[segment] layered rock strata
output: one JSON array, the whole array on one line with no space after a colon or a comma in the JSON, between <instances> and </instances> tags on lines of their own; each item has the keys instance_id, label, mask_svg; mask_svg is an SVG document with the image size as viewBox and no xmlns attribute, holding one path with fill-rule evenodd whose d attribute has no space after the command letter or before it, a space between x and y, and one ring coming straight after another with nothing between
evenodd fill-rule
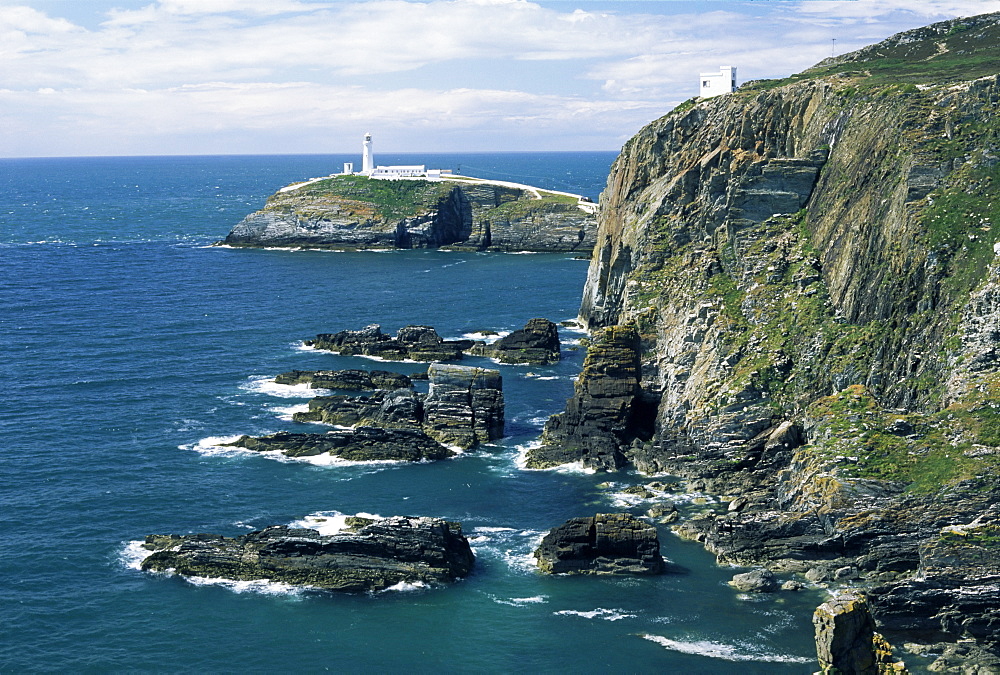
<instances>
[{"instance_id":1,"label":"layered rock strata","mask_svg":"<svg viewBox=\"0 0 1000 675\"><path fill-rule=\"evenodd\" d=\"M504 432L504 402L500 371L434 363L428 369L430 384L429 392L423 404L423 423L426 433L443 444L469 448L501 438Z\"/></svg>"},{"instance_id":2,"label":"layered rock strata","mask_svg":"<svg viewBox=\"0 0 1000 675\"><path fill-rule=\"evenodd\" d=\"M502 437L504 432L505 414L502 376L495 370L448 364L432 363L428 369L429 393L423 395L408 389L375 392L369 396L353 396L337 395L316 397L309 402L307 411L295 413L293 419L298 422L318 422L340 426L419 430L440 443L462 449L469 449Z\"/></svg>"},{"instance_id":3,"label":"layered rock strata","mask_svg":"<svg viewBox=\"0 0 1000 675\"><path fill-rule=\"evenodd\" d=\"M526 463L529 468L544 468L578 461L589 467L613 471L627 463L622 448L652 431L651 410L645 406L640 385L639 336L633 328L615 326L595 332L585 358L582 373L575 384L573 397L567 401L565 412L554 416L546 422L540 447L529 450Z\"/></svg>"},{"instance_id":4,"label":"layered rock strata","mask_svg":"<svg viewBox=\"0 0 1000 675\"><path fill-rule=\"evenodd\" d=\"M360 176L334 176L297 187L290 186L269 197L265 206L236 225L221 244L240 247L295 247L352 250L388 248L404 249L454 247L476 250L517 251L589 252L593 246L596 220L590 209L580 208L578 199L556 193L468 181L375 180Z\"/></svg>"},{"instance_id":5,"label":"layered rock strata","mask_svg":"<svg viewBox=\"0 0 1000 675\"><path fill-rule=\"evenodd\" d=\"M534 553L539 569L543 572L553 574L641 575L661 574L664 570L665 564L660 552L660 545L656 528L628 514L616 513L571 519L562 525L551 530L544 538Z\"/></svg>"},{"instance_id":6,"label":"layered rock strata","mask_svg":"<svg viewBox=\"0 0 1000 675\"><path fill-rule=\"evenodd\" d=\"M819 606L813 616L819 665L823 675L837 675L843 673L850 673L858 675L887 675L894 673L904 675L908 672L902 664L893 659L891 648L883 637L875 631L875 623L864 595L852 593L841 593L829 601Z\"/></svg>"},{"instance_id":7,"label":"layered rock strata","mask_svg":"<svg viewBox=\"0 0 1000 675\"><path fill-rule=\"evenodd\" d=\"M688 102L645 128L624 146L602 195L598 239L585 287L580 316L595 333L595 346L564 413L548 427L538 465L575 461L604 470L625 466L684 477L691 489L715 492L730 506L687 520L679 529L716 552L721 561L802 573L819 583L852 583L867 589L875 621L905 632L914 643L934 635L981 662L1000 648L1000 629L990 608L995 575L989 564L971 562L952 573L924 575L939 559L982 560L996 543L988 536L965 540L946 533L985 522L1000 494L1000 361L994 352L1000 325L1000 124L995 113L1000 100L1000 14L939 23L825 63L785 81L754 83L724 97ZM623 416L623 406L586 394L623 361L618 353L601 354L602 332L635 335L637 385L624 378L625 399L645 403L649 414ZM653 421L648 437L641 424Z\"/></svg>"},{"instance_id":8,"label":"layered rock strata","mask_svg":"<svg viewBox=\"0 0 1000 675\"><path fill-rule=\"evenodd\" d=\"M352 518L353 528L331 535L322 535L315 530L276 526L232 538L211 534L175 535L149 535L143 546L152 553L141 564L143 570L170 571L186 576L235 580L267 580L333 591L354 593L380 591L399 584L446 584L469 574L474 564L474 556L460 524L435 518L392 517L377 520Z\"/></svg>"}]
</instances>

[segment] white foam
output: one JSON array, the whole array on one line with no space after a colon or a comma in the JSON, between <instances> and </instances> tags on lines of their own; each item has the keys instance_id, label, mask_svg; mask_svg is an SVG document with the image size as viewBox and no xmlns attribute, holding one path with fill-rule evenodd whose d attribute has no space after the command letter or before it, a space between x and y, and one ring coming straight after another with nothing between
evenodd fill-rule
<instances>
[{"instance_id":1,"label":"white foam","mask_svg":"<svg viewBox=\"0 0 1000 675\"><path fill-rule=\"evenodd\" d=\"M177 447L183 450L193 450L205 456L221 456L226 457L245 456L262 457L277 461L289 463L306 463L318 466L352 467L357 466L390 467L403 464L407 460L377 460L355 461L345 459L327 454L309 456L289 457L283 454L280 450L266 451L256 451L236 446L222 446L221 444L238 440L242 436L231 436L227 437L207 437L193 444L184 444ZM422 460L418 463L428 462L432 460Z\"/></svg>"},{"instance_id":2,"label":"white foam","mask_svg":"<svg viewBox=\"0 0 1000 675\"><path fill-rule=\"evenodd\" d=\"M628 618L635 618L637 615L621 609L614 609L598 608L588 611L564 610L553 612L554 615L578 616L583 618L592 619L600 619L608 621L616 621Z\"/></svg>"},{"instance_id":3,"label":"white foam","mask_svg":"<svg viewBox=\"0 0 1000 675\"><path fill-rule=\"evenodd\" d=\"M469 339L486 342L486 343L491 344L510 334L510 331L497 331L499 332L487 334L488 333L475 332L465 333L460 336L464 339Z\"/></svg>"},{"instance_id":4,"label":"white foam","mask_svg":"<svg viewBox=\"0 0 1000 675\"><path fill-rule=\"evenodd\" d=\"M643 638L659 644L667 649L687 654L697 655L731 661L750 661L792 663L811 663L815 659L788 655L771 654L764 652L755 652L748 649L741 651L741 647L704 640L698 641L685 641L673 640L662 636L647 634L640 634Z\"/></svg>"},{"instance_id":5,"label":"white foam","mask_svg":"<svg viewBox=\"0 0 1000 675\"><path fill-rule=\"evenodd\" d=\"M534 557L534 552L547 532L532 530L519 530L503 527L477 527L472 530L473 536L469 538L470 545L475 549L477 556L488 554L503 561L512 570L524 573L532 573L537 572L537 563Z\"/></svg>"},{"instance_id":6,"label":"white foam","mask_svg":"<svg viewBox=\"0 0 1000 675\"><path fill-rule=\"evenodd\" d=\"M220 578L199 577L180 575L186 581L196 586L207 586L218 585L236 593L255 593L264 595L297 597L307 590L311 589L311 586L299 586L281 582L272 581L268 579L246 580L233 580Z\"/></svg>"},{"instance_id":7,"label":"white foam","mask_svg":"<svg viewBox=\"0 0 1000 675\"><path fill-rule=\"evenodd\" d=\"M327 536L332 535L347 529L346 521L351 515L342 513L338 511L326 511L310 514L299 520L289 523L289 527L316 530L320 535ZM372 519L381 519L382 516L361 512L352 516Z\"/></svg>"},{"instance_id":8,"label":"white foam","mask_svg":"<svg viewBox=\"0 0 1000 675\"><path fill-rule=\"evenodd\" d=\"M128 541L119 553L119 560L126 568L138 571L141 571L141 563L154 552L144 547L144 541L140 540Z\"/></svg>"},{"instance_id":9,"label":"white foam","mask_svg":"<svg viewBox=\"0 0 1000 675\"><path fill-rule=\"evenodd\" d=\"M520 607L533 604L544 604L548 602L548 596L542 596L544 595L522 598L502 598L491 595L489 596L495 603L515 607Z\"/></svg>"},{"instance_id":10,"label":"white foam","mask_svg":"<svg viewBox=\"0 0 1000 675\"><path fill-rule=\"evenodd\" d=\"M241 385L240 388L249 392L281 398L310 398L331 393L327 390L313 388L310 383L302 383L293 385L277 384L272 377L264 376L254 376L247 382Z\"/></svg>"},{"instance_id":11,"label":"white foam","mask_svg":"<svg viewBox=\"0 0 1000 675\"><path fill-rule=\"evenodd\" d=\"M287 421L294 421L294 414L300 412L306 412L310 409L307 403L290 406L275 406L270 408L271 411L277 414L278 418Z\"/></svg>"},{"instance_id":12,"label":"white foam","mask_svg":"<svg viewBox=\"0 0 1000 675\"><path fill-rule=\"evenodd\" d=\"M517 455L514 460L516 465L520 470L529 471L551 471L559 473L572 474L593 474L598 471L593 468L585 467L581 461L574 462L546 468L540 469L531 468L527 466L527 455L530 450L536 448L541 447L541 440L536 440L526 444L515 446L517 450Z\"/></svg>"},{"instance_id":13,"label":"white foam","mask_svg":"<svg viewBox=\"0 0 1000 675\"><path fill-rule=\"evenodd\" d=\"M381 593L394 592L411 592L424 590L431 587L430 585L422 581L418 581L410 582L402 581L377 592Z\"/></svg>"}]
</instances>

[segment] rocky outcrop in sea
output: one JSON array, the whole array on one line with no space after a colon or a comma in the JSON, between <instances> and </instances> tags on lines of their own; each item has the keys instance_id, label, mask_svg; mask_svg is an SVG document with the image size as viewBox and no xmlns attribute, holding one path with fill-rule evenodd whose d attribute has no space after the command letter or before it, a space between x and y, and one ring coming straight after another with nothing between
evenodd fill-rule
<instances>
[{"instance_id":1,"label":"rocky outcrop in sea","mask_svg":"<svg viewBox=\"0 0 1000 675\"><path fill-rule=\"evenodd\" d=\"M682 477L689 490L716 493L722 503L676 525L680 534L699 540L723 562L802 574L809 582L864 590L877 627L909 643L986 669L1000 650L1000 625L995 614L996 571L989 558L1000 553L1000 540L992 532L993 505L1000 499L1000 417L1000 359L995 358L1000 322L1000 123L1000 76L996 68L1000 14L949 21L895 36L877 46L830 60L787 80L750 83L733 94L683 104L639 132L622 150L601 199L598 234L580 314L595 335L567 410L550 421L528 464L539 467L574 462L606 472L627 468Z\"/></svg>"},{"instance_id":2,"label":"rocky outcrop in sea","mask_svg":"<svg viewBox=\"0 0 1000 675\"><path fill-rule=\"evenodd\" d=\"M534 189L467 180L378 180L361 176L343 175L284 188L268 198L266 205L237 224L221 244L239 247L293 247L348 250L397 248L402 249L447 247L474 250L590 253L597 225L591 204L582 204L576 197Z\"/></svg>"},{"instance_id":3,"label":"rocky outcrop in sea","mask_svg":"<svg viewBox=\"0 0 1000 675\"><path fill-rule=\"evenodd\" d=\"M303 343L307 346L344 355L365 355L389 360L436 361L462 360L464 354L492 358L502 363L515 364L547 365L559 360L561 355L558 327L548 319L535 318L528 321L524 328L516 330L492 343L468 339L444 340L431 326L409 325L399 329L395 337L383 333L379 324L372 324L359 330L346 330L331 334L321 334Z\"/></svg>"},{"instance_id":4,"label":"rocky outcrop in sea","mask_svg":"<svg viewBox=\"0 0 1000 675\"><path fill-rule=\"evenodd\" d=\"M666 566L660 552L660 544L655 527L627 513L612 513L571 519L547 533L534 553L538 567L543 572L553 574L635 575L661 574Z\"/></svg>"},{"instance_id":5,"label":"rocky outcrop in sea","mask_svg":"<svg viewBox=\"0 0 1000 675\"><path fill-rule=\"evenodd\" d=\"M504 432L505 412L502 377L497 370L432 362L428 369L429 391L425 396L410 389L380 390L366 396L336 395L316 397L309 401L308 410L295 413L293 419L298 422L317 422L339 426L419 431L402 438L421 439L425 436L443 445L467 449L501 438ZM253 449L258 449L243 438L235 443ZM436 452L416 459L435 459ZM339 450L332 453L343 457Z\"/></svg>"},{"instance_id":6,"label":"rocky outcrop in sea","mask_svg":"<svg viewBox=\"0 0 1000 675\"><path fill-rule=\"evenodd\" d=\"M382 591L400 584L442 585L469 575L474 565L474 555L459 523L433 518L396 517L373 519L354 517L347 519L348 529L323 536L318 530L275 526L233 538L212 534L170 535L149 535L142 546L152 553L141 562L142 570L169 571L185 576L242 581L265 580L325 590L352 593Z\"/></svg>"}]
</instances>

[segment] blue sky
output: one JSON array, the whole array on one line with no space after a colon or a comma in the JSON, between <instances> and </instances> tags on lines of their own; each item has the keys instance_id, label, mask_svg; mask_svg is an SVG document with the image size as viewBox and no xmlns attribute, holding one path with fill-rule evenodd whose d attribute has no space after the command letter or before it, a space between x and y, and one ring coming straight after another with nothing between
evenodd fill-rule
<instances>
[{"instance_id":1,"label":"blue sky","mask_svg":"<svg viewBox=\"0 0 1000 675\"><path fill-rule=\"evenodd\" d=\"M741 81L789 75L830 56L875 42L897 32L949 18L1000 10L1000 0L757 0L753 1L477 0L0 0L0 157L162 154L326 153L357 152L362 133L370 130L382 152L566 150L616 150L645 124L696 93L699 72L735 64Z\"/></svg>"}]
</instances>

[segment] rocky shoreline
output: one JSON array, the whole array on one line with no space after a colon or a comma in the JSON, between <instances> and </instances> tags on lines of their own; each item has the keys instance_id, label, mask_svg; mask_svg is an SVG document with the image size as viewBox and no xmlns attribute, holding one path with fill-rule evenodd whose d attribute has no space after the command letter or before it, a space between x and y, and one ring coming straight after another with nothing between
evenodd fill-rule
<instances>
[{"instance_id":1,"label":"rocky shoreline","mask_svg":"<svg viewBox=\"0 0 1000 675\"><path fill-rule=\"evenodd\" d=\"M441 248L456 250L517 252L569 252L586 255L593 249L596 226L593 205L576 196L471 179L434 181L420 180L381 180L355 175L338 175L299 186L288 186L269 197L264 207L240 221L220 244L233 247L284 247L345 250Z\"/></svg>"}]
</instances>

